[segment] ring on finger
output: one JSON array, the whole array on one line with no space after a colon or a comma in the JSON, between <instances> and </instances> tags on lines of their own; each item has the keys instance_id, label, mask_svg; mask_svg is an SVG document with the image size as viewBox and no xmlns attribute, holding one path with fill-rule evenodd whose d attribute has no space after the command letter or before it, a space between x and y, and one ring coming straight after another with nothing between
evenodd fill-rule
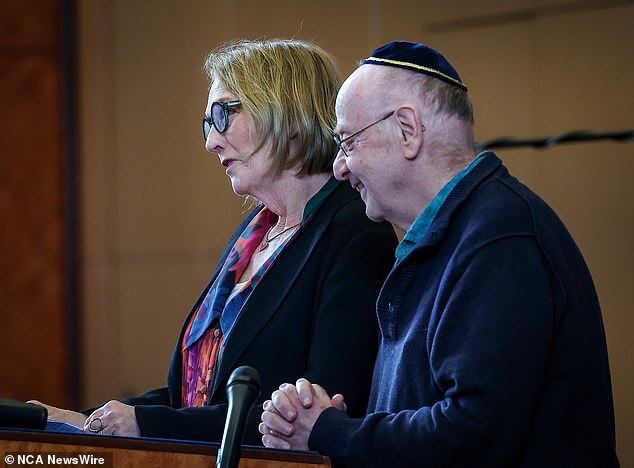
<instances>
[{"instance_id":1,"label":"ring on finger","mask_svg":"<svg viewBox=\"0 0 634 468\"><path fill-rule=\"evenodd\" d=\"M94 433L98 433L102 431L106 427L100 417L96 417L92 419L88 425L88 428L90 432ZM92 424L96 422L97 421L99 422L99 426L95 426Z\"/></svg>"}]
</instances>

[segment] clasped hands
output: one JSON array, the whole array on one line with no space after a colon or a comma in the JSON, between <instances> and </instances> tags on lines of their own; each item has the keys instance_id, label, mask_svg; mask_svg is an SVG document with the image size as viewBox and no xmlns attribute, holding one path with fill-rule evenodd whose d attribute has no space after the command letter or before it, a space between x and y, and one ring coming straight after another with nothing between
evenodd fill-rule
<instances>
[{"instance_id":1,"label":"clasped hands","mask_svg":"<svg viewBox=\"0 0 634 468\"><path fill-rule=\"evenodd\" d=\"M317 384L313 384L306 379L302 378L293 385L287 383L280 385L279 389L272 394L271 399L264 402L259 430L262 435L262 442L266 447L278 449L308 450L308 442L310 434L320 414L329 407L334 407L341 411L347 411L343 395L337 394L331 399L323 388Z\"/></svg>"},{"instance_id":2,"label":"clasped hands","mask_svg":"<svg viewBox=\"0 0 634 468\"><path fill-rule=\"evenodd\" d=\"M28 402L45 407L48 411L48 420L65 422L80 428L85 432L97 434L128 436L139 436L140 432L136 418L134 407L127 405L116 400L112 400L96 410L88 417L81 413L52 406L42 403L36 400L31 400Z\"/></svg>"}]
</instances>

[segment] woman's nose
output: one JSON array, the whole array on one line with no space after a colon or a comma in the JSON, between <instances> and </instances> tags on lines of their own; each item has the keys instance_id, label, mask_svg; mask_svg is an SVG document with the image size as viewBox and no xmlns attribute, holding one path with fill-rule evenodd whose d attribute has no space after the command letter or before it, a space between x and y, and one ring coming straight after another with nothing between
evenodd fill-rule
<instances>
[{"instance_id":1,"label":"woman's nose","mask_svg":"<svg viewBox=\"0 0 634 468\"><path fill-rule=\"evenodd\" d=\"M205 144L205 148L207 152L214 153L218 153L222 148L222 141L223 139L220 133L213 126L209 132L206 139Z\"/></svg>"}]
</instances>

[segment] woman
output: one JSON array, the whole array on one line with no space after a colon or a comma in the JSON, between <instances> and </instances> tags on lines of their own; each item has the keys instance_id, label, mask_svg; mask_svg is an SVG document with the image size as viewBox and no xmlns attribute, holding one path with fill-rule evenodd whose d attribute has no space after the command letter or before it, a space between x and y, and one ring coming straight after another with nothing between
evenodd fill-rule
<instances>
[{"instance_id":1,"label":"woman","mask_svg":"<svg viewBox=\"0 0 634 468\"><path fill-rule=\"evenodd\" d=\"M303 377L323 383L331 392L345 394L349 412L361 417L365 412L376 348L375 298L393 260L396 238L389 223L376 224L366 219L364 205L356 191L332 177L332 163L337 150L330 131L335 122L334 105L340 80L331 56L313 44L291 39L233 43L209 54L204 67L211 82L203 127L206 149L218 155L236 194L254 198L260 203L241 224L229 242L209 282L184 323L170 364L167 386L121 402L112 401L92 412L76 413L50 408L50 417L84 425L86 431L109 434L221 441L227 409L225 386L233 369L244 364L256 368L261 376L261 398L247 426L245 443L260 444L258 427L262 401L282 383Z\"/></svg>"}]
</instances>

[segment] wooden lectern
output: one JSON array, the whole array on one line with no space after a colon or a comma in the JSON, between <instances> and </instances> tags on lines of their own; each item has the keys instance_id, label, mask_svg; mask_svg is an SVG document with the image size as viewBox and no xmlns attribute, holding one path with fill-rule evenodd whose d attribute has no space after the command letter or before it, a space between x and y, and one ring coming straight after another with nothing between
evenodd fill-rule
<instances>
[{"instance_id":1,"label":"wooden lectern","mask_svg":"<svg viewBox=\"0 0 634 468\"><path fill-rule=\"evenodd\" d=\"M18 430L0 430L0 454L3 458L9 453L47 453L92 454L105 453L112 454L113 467L214 467L219 444L178 441L173 440L56 433L50 432ZM241 449L240 468L307 468L330 467L330 462L328 457L306 452L280 451L247 446Z\"/></svg>"}]
</instances>

